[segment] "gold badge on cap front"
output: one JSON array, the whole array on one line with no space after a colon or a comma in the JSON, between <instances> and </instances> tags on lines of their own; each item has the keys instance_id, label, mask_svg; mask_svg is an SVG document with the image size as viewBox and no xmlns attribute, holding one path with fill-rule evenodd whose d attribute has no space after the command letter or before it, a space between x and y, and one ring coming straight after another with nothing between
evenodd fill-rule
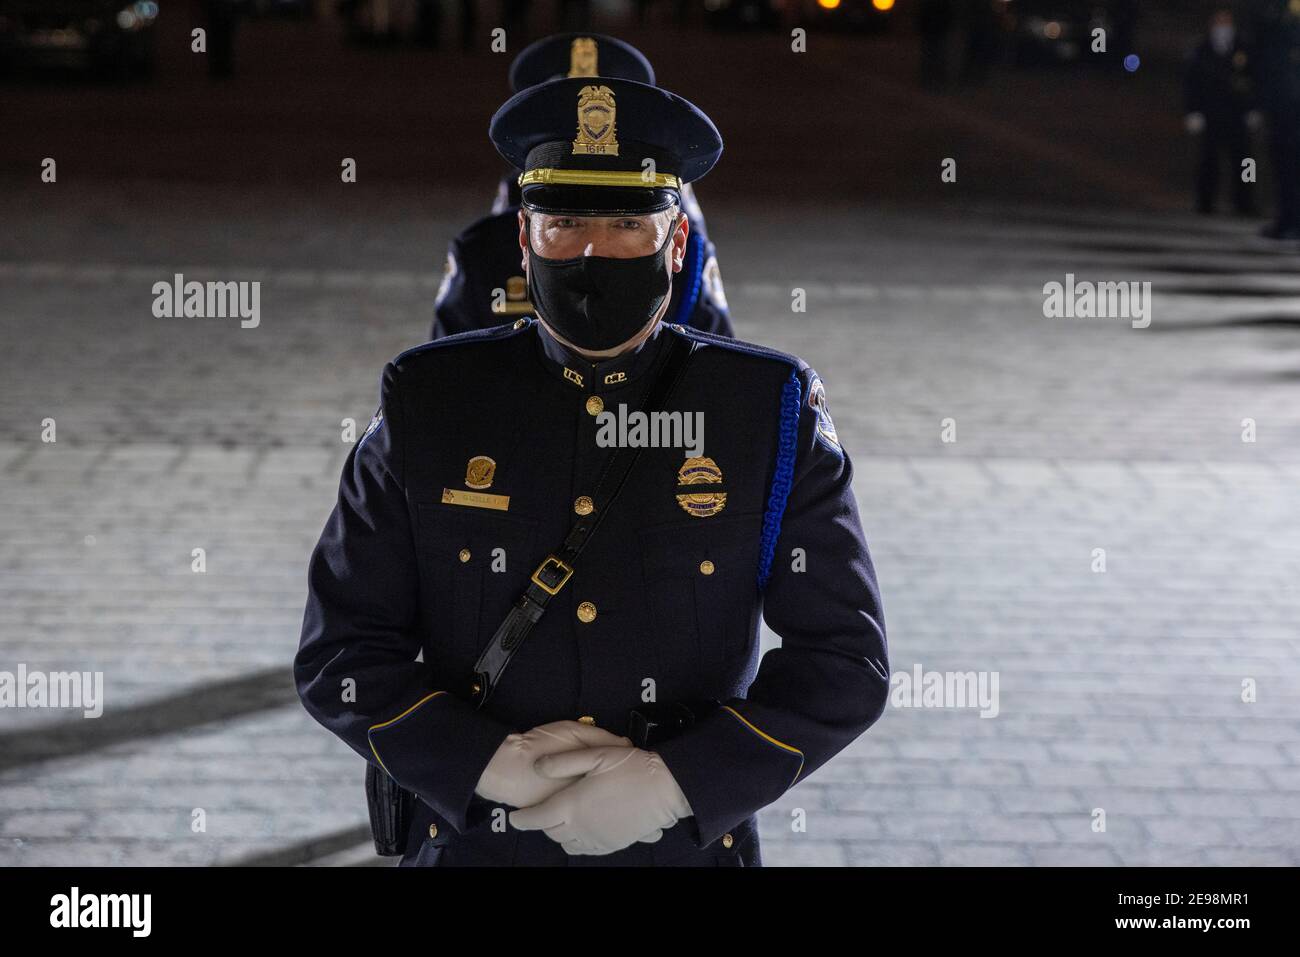
<instances>
[{"instance_id":1,"label":"gold badge on cap front","mask_svg":"<svg viewBox=\"0 0 1300 957\"><path fill-rule=\"evenodd\" d=\"M593 77L598 75L597 62L597 43L593 38L580 37L573 40L571 46L571 62L568 77Z\"/></svg>"},{"instance_id":2,"label":"gold badge on cap front","mask_svg":"<svg viewBox=\"0 0 1300 957\"><path fill-rule=\"evenodd\" d=\"M614 93L608 86L583 86L579 93L577 111L577 137L573 142L573 154L619 156L619 146L616 136L616 111Z\"/></svg>"},{"instance_id":3,"label":"gold badge on cap front","mask_svg":"<svg viewBox=\"0 0 1300 957\"><path fill-rule=\"evenodd\" d=\"M465 485L471 489L480 490L489 488L492 484L496 467L495 461L487 456L479 455L471 458L468 463L465 479Z\"/></svg>"},{"instance_id":4,"label":"gold badge on cap front","mask_svg":"<svg viewBox=\"0 0 1300 957\"><path fill-rule=\"evenodd\" d=\"M722 471L710 457L693 457L686 460L678 471L679 486L706 486L697 492L681 493L676 495L676 500L683 510L693 517L708 517L716 514L725 508L727 496L725 492L707 490L707 486L721 484L723 480Z\"/></svg>"}]
</instances>

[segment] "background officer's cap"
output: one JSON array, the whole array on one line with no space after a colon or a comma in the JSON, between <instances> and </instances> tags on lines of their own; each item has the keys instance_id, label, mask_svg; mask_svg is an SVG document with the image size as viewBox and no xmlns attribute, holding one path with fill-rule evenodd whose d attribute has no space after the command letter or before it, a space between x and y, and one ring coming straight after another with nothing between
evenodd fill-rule
<instances>
[{"instance_id":1,"label":"background officer's cap","mask_svg":"<svg viewBox=\"0 0 1300 957\"><path fill-rule=\"evenodd\" d=\"M488 135L506 162L521 170L522 202L526 209L555 214L582 215L640 214L662 210L679 201L681 185L700 179L714 166L722 151L721 135L706 115L687 100L658 87L633 81L600 76L555 79L526 89L511 97L493 116Z\"/></svg>"},{"instance_id":2,"label":"background officer's cap","mask_svg":"<svg viewBox=\"0 0 1300 957\"><path fill-rule=\"evenodd\" d=\"M546 37L531 44L518 54L510 67L509 80L512 91L517 91L558 77L601 76L633 80L652 85L656 82L654 70L645 56L633 46L616 38L596 33L569 33Z\"/></svg>"}]
</instances>

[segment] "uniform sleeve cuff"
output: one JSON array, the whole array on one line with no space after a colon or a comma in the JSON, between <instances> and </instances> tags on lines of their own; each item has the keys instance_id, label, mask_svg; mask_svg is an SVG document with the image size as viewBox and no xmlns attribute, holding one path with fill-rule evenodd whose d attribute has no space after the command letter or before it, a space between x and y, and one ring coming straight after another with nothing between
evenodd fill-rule
<instances>
[{"instance_id":1,"label":"uniform sleeve cuff","mask_svg":"<svg viewBox=\"0 0 1300 957\"><path fill-rule=\"evenodd\" d=\"M375 761L399 784L417 795L458 831L466 830L469 809L479 777L510 729L450 693L437 691L427 694L394 718L371 727L367 736Z\"/></svg>"},{"instance_id":2,"label":"uniform sleeve cuff","mask_svg":"<svg viewBox=\"0 0 1300 957\"><path fill-rule=\"evenodd\" d=\"M672 773L693 811L698 847L707 847L737 825L780 797L795 781L803 767L803 754L797 749L768 735L747 720L735 707L723 706L690 729L655 749Z\"/></svg>"}]
</instances>

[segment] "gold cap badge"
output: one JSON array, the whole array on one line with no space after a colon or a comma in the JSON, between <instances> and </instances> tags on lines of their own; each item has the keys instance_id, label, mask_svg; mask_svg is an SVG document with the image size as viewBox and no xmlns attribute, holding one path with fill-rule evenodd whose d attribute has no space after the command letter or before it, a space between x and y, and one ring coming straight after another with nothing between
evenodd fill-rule
<instances>
[{"instance_id":1,"label":"gold cap badge","mask_svg":"<svg viewBox=\"0 0 1300 957\"><path fill-rule=\"evenodd\" d=\"M573 142L573 154L618 156L619 146L616 136L616 111L614 93L608 86L583 86L578 96L577 117L577 137Z\"/></svg>"},{"instance_id":2,"label":"gold cap badge","mask_svg":"<svg viewBox=\"0 0 1300 957\"><path fill-rule=\"evenodd\" d=\"M573 40L571 47L571 62L568 77L593 77L598 75L597 64L597 42L591 38L581 37Z\"/></svg>"},{"instance_id":3,"label":"gold cap badge","mask_svg":"<svg viewBox=\"0 0 1300 957\"><path fill-rule=\"evenodd\" d=\"M686 460L678 471L679 486L715 485L723 482L722 472L711 457L693 457ZM676 500L683 510L693 517L707 517L717 514L726 506L727 493L719 491L702 490L698 492L680 493L676 495Z\"/></svg>"},{"instance_id":4,"label":"gold cap badge","mask_svg":"<svg viewBox=\"0 0 1300 957\"><path fill-rule=\"evenodd\" d=\"M480 490L489 488L493 482L496 465L495 461L487 456L480 455L471 458L468 463L465 479L466 486L471 489Z\"/></svg>"}]
</instances>

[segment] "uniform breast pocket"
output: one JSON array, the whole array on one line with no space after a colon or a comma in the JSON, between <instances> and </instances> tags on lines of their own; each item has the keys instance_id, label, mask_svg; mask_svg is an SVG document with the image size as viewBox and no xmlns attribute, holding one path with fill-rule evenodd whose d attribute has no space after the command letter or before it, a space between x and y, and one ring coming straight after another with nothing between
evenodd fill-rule
<instances>
[{"instance_id":1,"label":"uniform breast pocket","mask_svg":"<svg viewBox=\"0 0 1300 957\"><path fill-rule=\"evenodd\" d=\"M441 504L419 505L419 543L422 597L429 606L432 633L431 644L435 654L463 667L471 666L525 585L538 556L534 555L537 521L525 517Z\"/></svg>"},{"instance_id":2,"label":"uniform breast pocket","mask_svg":"<svg viewBox=\"0 0 1300 957\"><path fill-rule=\"evenodd\" d=\"M755 633L757 602L757 565L762 515L740 515L694 519L646 528L640 532L645 590L654 641L662 671L685 681L686 686L703 695L711 691L707 679L720 672L725 664L747 654Z\"/></svg>"}]
</instances>

